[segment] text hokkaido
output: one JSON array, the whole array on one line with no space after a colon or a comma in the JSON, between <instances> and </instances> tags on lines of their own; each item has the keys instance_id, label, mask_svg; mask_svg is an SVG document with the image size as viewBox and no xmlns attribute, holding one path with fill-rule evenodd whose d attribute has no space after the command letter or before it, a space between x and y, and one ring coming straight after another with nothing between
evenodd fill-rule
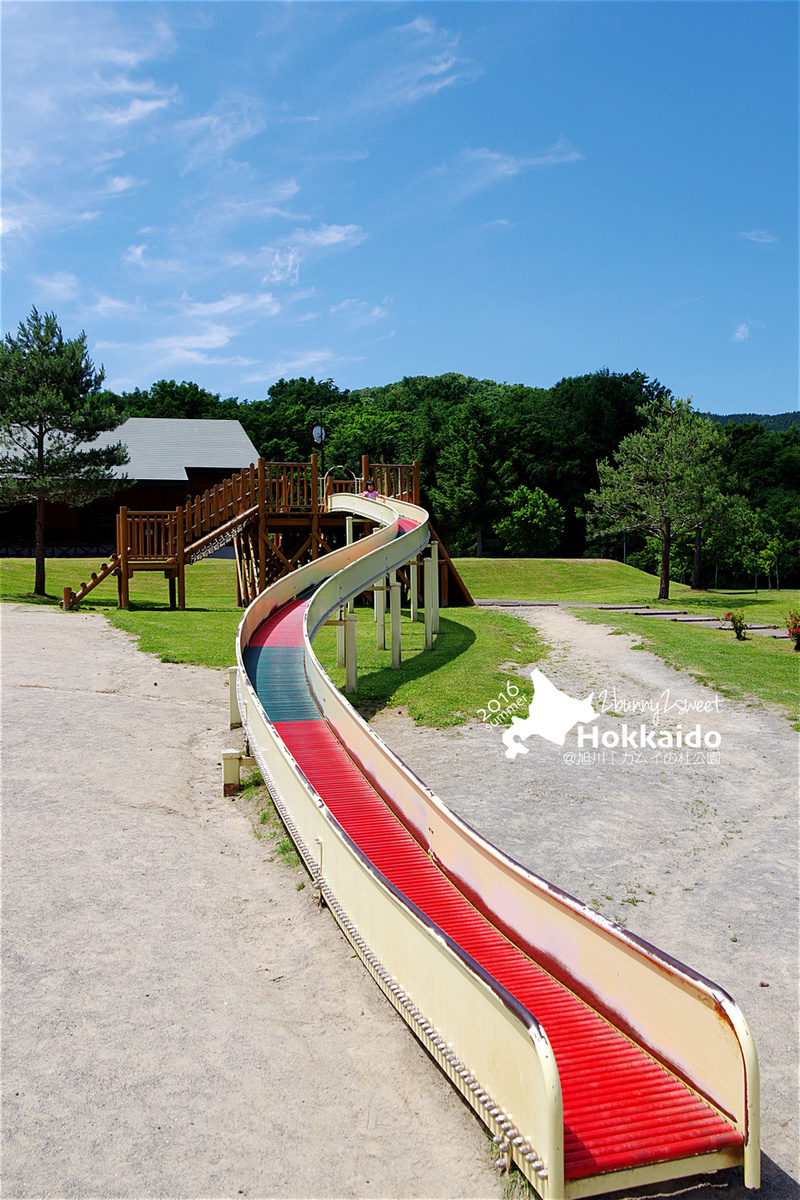
<instances>
[{"instance_id":1,"label":"text hokkaido","mask_svg":"<svg viewBox=\"0 0 800 1200\"><path fill-rule=\"evenodd\" d=\"M715 749L719 747L722 739L718 731L710 730L704 733L698 723L693 729L684 732L680 725L673 731L655 728L648 728L644 723L637 727L631 727L624 723L619 730L606 730L601 733L600 729L595 725L588 728L582 725L577 727L578 747L590 746L597 750L601 744L604 748L657 749L678 749L683 748L698 749L704 746L708 749Z\"/></svg>"}]
</instances>

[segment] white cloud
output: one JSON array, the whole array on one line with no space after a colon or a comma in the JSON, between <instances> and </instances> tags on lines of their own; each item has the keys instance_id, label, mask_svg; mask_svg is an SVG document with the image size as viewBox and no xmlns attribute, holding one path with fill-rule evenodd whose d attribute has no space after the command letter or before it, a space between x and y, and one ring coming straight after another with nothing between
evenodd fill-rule
<instances>
[{"instance_id":1,"label":"white cloud","mask_svg":"<svg viewBox=\"0 0 800 1200\"><path fill-rule=\"evenodd\" d=\"M487 148L465 149L451 160L430 172L427 178L433 181L446 203L456 203L500 182L510 179L530 170L580 161L585 156L565 138L561 137L547 150L537 155L521 157L491 150Z\"/></svg>"},{"instance_id":2,"label":"white cloud","mask_svg":"<svg viewBox=\"0 0 800 1200\"><path fill-rule=\"evenodd\" d=\"M68 272L57 272L49 276L34 276L33 281L41 298L46 301L60 301L74 299L78 294L80 285L77 276Z\"/></svg>"},{"instance_id":3,"label":"white cloud","mask_svg":"<svg viewBox=\"0 0 800 1200\"><path fill-rule=\"evenodd\" d=\"M351 325L356 326L366 325L389 316L388 309L382 305L354 298L349 298L329 307L330 314L342 316L348 320Z\"/></svg>"},{"instance_id":4,"label":"white cloud","mask_svg":"<svg viewBox=\"0 0 800 1200\"><path fill-rule=\"evenodd\" d=\"M103 189L103 193L107 195L120 195L128 192L145 184L145 180L138 179L132 176L113 176L107 180Z\"/></svg>"},{"instance_id":5,"label":"white cloud","mask_svg":"<svg viewBox=\"0 0 800 1200\"><path fill-rule=\"evenodd\" d=\"M149 249L147 243L129 245L123 256L123 261L132 266L141 268L153 275L166 275L187 270L187 264L177 258L169 259L147 257L145 252Z\"/></svg>"},{"instance_id":6,"label":"white cloud","mask_svg":"<svg viewBox=\"0 0 800 1200\"><path fill-rule=\"evenodd\" d=\"M184 171L195 169L208 161L223 158L234 146L255 137L267 126L260 99L248 96L231 96L220 100L212 111L204 115L179 123L177 131L191 146L184 164Z\"/></svg>"},{"instance_id":7,"label":"white cloud","mask_svg":"<svg viewBox=\"0 0 800 1200\"><path fill-rule=\"evenodd\" d=\"M291 242L294 247L311 248L327 248L333 246L356 246L365 240L368 236L360 226L354 224L342 225L335 225L321 224L317 230L296 230L292 237Z\"/></svg>"},{"instance_id":8,"label":"white cloud","mask_svg":"<svg viewBox=\"0 0 800 1200\"><path fill-rule=\"evenodd\" d=\"M0 216L0 236L5 237L12 233L19 233L24 232L26 225L25 219L18 210L12 210L9 214L8 210L4 210Z\"/></svg>"},{"instance_id":9,"label":"white cloud","mask_svg":"<svg viewBox=\"0 0 800 1200\"><path fill-rule=\"evenodd\" d=\"M202 332L194 333L167 335L153 339L148 345L155 351L169 351L170 355L189 355L198 351L223 348L229 344L234 332L227 326L223 324L211 324Z\"/></svg>"},{"instance_id":10,"label":"white cloud","mask_svg":"<svg viewBox=\"0 0 800 1200\"><path fill-rule=\"evenodd\" d=\"M189 317L221 316L230 313L276 316L282 307L270 292L253 295L241 294L227 294L219 300L211 302L192 302L185 293L181 300L187 302L182 311Z\"/></svg>"},{"instance_id":11,"label":"white cloud","mask_svg":"<svg viewBox=\"0 0 800 1200\"><path fill-rule=\"evenodd\" d=\"M89 115L90 119L99 122L104 122L111 126L126 126L136 121L141 121L156 112L167 107L170 102L168 97L146 100L139 98L131 99L128 104L121 108L105 108L101 106L96 107Z\"/></svg>"},{"instance_id":12,"label":"white cloud","mask_svg":"<svg viewBox=\"0 0 800 1200\"><path fill-rule=\"evenodd\" d=\"M226 349L237 332L224 324L211 324L198 331L181 331L162 335L145 342L137 344L99 340L96 344L97 350L135 350L138 359L145 360L154 372L170 366L193 364L215 364L245 366L255 365L255 360L238 355L218 355L210 352Z\"/></svg>"},{"instance_id":13,"label":"white cloud","mask_svg":"<svg viewBox=\"0 0 800 1200\"><path fill-rule=\"evenodd\" d=\"M778 242L778 237L764 230L756 230L747 232L740 232L738 237L760 244L774 244Z\"/></svg>"},{"instance_id":14,"label":"white cloud","mask_svg":"<svg viewBox=\"0 0 800 1200\"><path fill-rule=\"evenodd\" d=\"M414 21L394 28L360 49L368 63L388 59L350 106L356 110L375 111L409 106L452 86L473 82L483 70L458 52L460 36L450 30L438 27L436 21L418 16Z\"/></svg>"},{"instance_id":15,"label":"white cloud","mask_svg":"<svg viewBox=\"0 0 800 1200\"><path fill-rule=\"evenodd\" d=\"M356 358L342 356L330 349L320 349L299 352L293 355L275 359L262 371L247 376L243 382L248 383L260 383L277 379L281 377L296 377L300 375L319 374L323 371L330 371L341 364L361 360Z\"/></svg>"},{"instance_id":16,"label":"white cloud","mask_svg":"<svg viewBox=\"0 0 800 1200\"><path fill-rule=\"evenodd\" d=\"M297 284L301 262L311 254L333 248L349 249L362 243L370 236L358 225L321 224L316 230L297 229L280 247L265 247L264 251L268 257L267 271L261 282Z\"/></svg>"},{"instance_id":17,"label":"white cloud","mask_svg":"<svg viewBox=\"0 0 800 1200\"><path fill-rule=\"evenodd\" d=\"M138 265L144 265L143 257L144 253L147 248L147 243L136 245L129 245L127 251L124 256L124 261L131 264Z\"/></svg>"},{"instance_id":18,"label":"white cloud","mask_svg":"<svg viewBox=\"0 0 800 1200\"><path fill-rule=\"evenodd\" d=\"M266 251L271 255L271 260L262 281L266 283L296 283L299 277L300 258L296 250L290 248L286 250L270 250Z\"/></svg>"},{"instance_id":19,"label":"white cloud","mask_svg":"<svg viewBox=\"0 0 800 1200\"><path fill-rule=\"evenodd\" d=\"M752 326L750 321L744 321L736 329L731 339L736 342L743 342L749 340Z\"/></svg>"},{"instance_id":20,"label":"white cloud","mask_svg":"<svg viewBox=\"0 0 800 1200\"><path fill-rule=\"evenodd\" d=\"M90 306L89 311L101 318L129 317L139 313L143 310L139 302L133 302L117 299L101 292L94 304Z\"/></svg>"}]
</instances>

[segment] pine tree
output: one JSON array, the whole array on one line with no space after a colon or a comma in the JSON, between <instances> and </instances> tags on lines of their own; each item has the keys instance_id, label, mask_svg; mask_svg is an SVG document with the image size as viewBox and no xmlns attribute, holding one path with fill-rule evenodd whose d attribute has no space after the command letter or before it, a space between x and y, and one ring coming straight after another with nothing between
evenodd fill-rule
<instances>
[{"instance_id":1,"label":"pine tree","mask_svg":"<svg viewBox=\"0 0 800 1200\"><path fill-rule=\"evenodd\" d=\"M36 561L34 595L45 595L45 524L47 504L59 501L78 507L127 483L127 477L114 476L111 469L128 461L128 453L121 441L105 448L92 448L90 444L101 432L117 428L121 416L101 388L104 377L103 367L96 371L88 354L85 333L66 341L54 313L39 314L34 306L26 320L19 325L16 338L8 333L0 345L0 506L7 508L24 503L36 504L35 543Z\"/></svg>"}]
</instances>

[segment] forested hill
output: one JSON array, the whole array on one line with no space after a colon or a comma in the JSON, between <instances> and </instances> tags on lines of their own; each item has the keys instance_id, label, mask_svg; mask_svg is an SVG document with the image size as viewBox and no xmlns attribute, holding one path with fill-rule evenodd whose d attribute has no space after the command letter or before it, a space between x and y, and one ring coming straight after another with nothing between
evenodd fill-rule
<instances>
[{"instance_id":1,"label":"forested hill","mask_svg":"<svg viewBox=\"0 0 800 1200\"><path fill-rule=\"evenodd\" d=\"M613 459L622 438L643 428L649 414L670 391L638 371L622 374L602 370L585 376L564 378L548 389L465 377L459 374L408 377L391 384L354 391L340 390L332 380L298 379L276 381L263 400L223 399L190 382L158 381L145 391L138 390L115 398L121 416L238 419L262 457L272 461L306 461L316 449L311 432L318 423L325 427L323 469L343 467L359 475L363 452L375 462L401 463L419 460L423 500L452 554L556 553L573 558L586 553L619 557L645 551L643 535L631 532L588 542L583 515L587 494L599 486L598 461ZM765 537L779 536L785 577L800 576L800 425L766 429L764 417L742 422L723 417L723 492L740 494L760 515ZM545 529L550 542L520 548L509 534L516 527Z\"/></svg>"},{"instance_id":2,"label":"forested hill","mask_svg":"<svg viewBox=\"0 0 800 1200\"><path fill-rule=\"evenodd\" d=\"M794 426L800 426L800 411L791 411L786 413L770 415L750 413L720 415L711 413L700 414L723 426L733 424L748 424L753 423L760 424L765 430L784 430Z\"/></svg>"}]
</instances>

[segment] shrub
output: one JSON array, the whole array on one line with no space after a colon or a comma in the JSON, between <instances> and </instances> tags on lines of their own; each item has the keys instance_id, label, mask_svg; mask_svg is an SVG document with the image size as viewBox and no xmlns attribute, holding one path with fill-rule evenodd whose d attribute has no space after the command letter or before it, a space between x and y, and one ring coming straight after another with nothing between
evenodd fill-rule
<instances>
[{"instance_id":1,"label":"shrub","mask_svg":"<svg viewBox=\"0 0 800 1200\"><path fill-rule=\"evenodd\" d=\"M793 643L795 651L800 651L800 610L790 610L786 615L785 620L786 628Z\"/></svg>"},{"instance_id":2,"label":"shrub","mask_svg":"<svg viewBox=\"0 0 800 1200\"><path fill-rule=\"evenodd\" d=\"M730 622L735 634L737 640L745 640L746 632L748 626L744 617L744 610L728 611L724 616L720 618L721 623Z\"/></svg>"}]
</instances>

